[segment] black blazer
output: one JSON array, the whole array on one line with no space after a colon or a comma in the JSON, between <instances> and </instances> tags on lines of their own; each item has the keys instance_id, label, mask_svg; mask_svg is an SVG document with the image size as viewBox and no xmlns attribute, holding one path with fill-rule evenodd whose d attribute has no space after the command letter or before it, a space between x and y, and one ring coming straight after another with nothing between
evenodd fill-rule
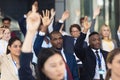
<instances>
[{"instance_id":1,"label":"black blazer","mask_svg":"<svg viewBox=\"0 0 120 80\"><path fill-rule=\"evenodd\" d=\"M75 46L75 53L78 58L80 58L81 62L82 60L83 66L82 70L80 70L80 79L83 80L93 80L95 73L96 61L96 57L90 46L84 48L83 46L83 42L86 36L86 34L81 33L81 35L77 40ZM103 51L101 48L100 51L102 54L104 58L104 60L106 60L107 54L109 52Z\"/></svg>"},{"instance_id":2,"label":"black blazer","mask_svg":"<svg viewBox=\"0 0 120 80\"><path fill-rule=\"evenodd\" d=\"M74 45L75 47L74 42L74 38L71 36L66 35L64 36L63 37L63 46L64 50L68 52L69 53L74 53ZM87 47L87 42L84 41L83 47Z\"/></svg>"}]
</instances>

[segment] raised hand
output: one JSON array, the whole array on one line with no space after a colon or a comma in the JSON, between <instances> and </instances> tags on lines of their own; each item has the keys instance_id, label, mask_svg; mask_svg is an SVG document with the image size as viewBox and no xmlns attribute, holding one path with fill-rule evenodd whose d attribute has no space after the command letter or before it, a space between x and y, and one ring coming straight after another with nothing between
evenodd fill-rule
<instances>
[{"instance_id":1,"label":"raised hand","mask_svg":"<svg viewBox=\"0 0 120 80\"><path fill-rule=\"evenodd\" d=\"M27 25L28 32L29 31L37 31L38 28L40 24L41 20L40 18L41 18L40 14L37 12L35 11L37 11L34 5L32 5L32 9L31 14L30 12L28 16L27 17L27 21L26 19Z\"/></svg>"},{"instance_id":2,"label":"raised hand","mask_svg":"<svg viewBox=\"0 0 120 80\"><path fill-rule=\"evenodd\" d=\"M23 52L28 52L26 53L32 52L33 44L32 46L33 39L35 35L35 34L37 31L41 21L41 16L40 15L37 11L37 9L35 5L33 4L32 6L32 10L31 11L27 17L26 21L27 25L27 33L23 44L22 49Z\"/></svg>"},{"instance_id":3,"label":"raised hand","mask_svg":"<svg viewBox=\"0 0 120 80\"><path fill-rule=\"evenodd\" d=\"M42 20L43 26L45 26L45 27L49 25L51 22L50 15L50 11L48 10L44 11L41 12L43 13Z\"/></svg>"},{"instance_id":4,"label":"raised hand","mask_svg":"<svg viewBox=\"0 0 120 80\"><path fill-rule=\"evenodd\" d=\"M53 8L50 10L51 15L50 19L52 20L54 17L56 12L55 12Z\"/></svg>"},{"instance_id":5,"label":"raised hand","mask_svg":"<svg viewBox=\"0 0 120 80\"><path fill-rule=\"evenodd\" d=\"M84 30L82 31L87 32L91 25L90 21L89 23L88 21L88 17L86 15L83 22Z\"/></svg>"},{"instance_id":6,"label":"raised hand","mask_svg":"<svg viewBox=\"0 0 120 80\"><path fill-rule=\"evenodd\" d=\"M93 14L93 19L95 19L100 13L100 7L97 7L97 10L96 8Z\"/></svg>"},{"instance_id":7,"label":"raised hand","mask_svg":"<svg viewBox=\"0 0 120 80\"><path fill-rule=\"evenodd\" d=\"M30 11L26 15L26 17L29 16L29 15L31 12L35 12L38 11L38 1L36 1L32 4L32 8L31 11ZM34 9L34 8L36 8ZM34 11L35 10L35 11Z\"/></svg>"},{"instance_id":8,"label":"raised hand","mask_svg":"<svg viewBox=\"0 0 120 80\"><path fill-rule=\"evenodd\" d=\"M60 20L64 21L69 18L70 14L68 10L66 10L62 15L61 19Z\"/></svg>"}]
</instances>

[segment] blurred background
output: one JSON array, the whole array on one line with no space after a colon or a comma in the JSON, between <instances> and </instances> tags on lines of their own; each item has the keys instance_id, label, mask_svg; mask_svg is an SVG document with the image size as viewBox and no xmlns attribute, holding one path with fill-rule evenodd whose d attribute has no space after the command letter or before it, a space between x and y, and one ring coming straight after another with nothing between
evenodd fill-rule
<instances>
[{"instance_id":1,"label":"blurred background","mask_svg":"<svg viewBox=\"0 0 120 80\"><path fill-rule=\"evenodd\" d=\"M101 7L101 12L99 16L98 15L95 27L95 30L98 31L101 25L105 23L105 24L110 25L112 32L112 34L113 38L117 38L116 35L117 30L120 23L120 0L38 0L39 2L39 12L41 12L41 10L54 8L56 10L56 14L55 18L56 20L60 19L60 18L62 14L65 10L69 10L70 12L70 17L65 23L65 29L68 33L69 29L69 27L71 23L75 20L74 18L75 14L75 10L80 10L80 15L81 17L86 16L90 17L89 18L89 20L91 20L93 15L93 11L99 6ZM34 0L0 0L0 27L1 25L1 19L6 16L11 18L12 19L11 28L12 30L17 32L19 36L21 34L18 23L17 22L19 19L31 9L31 5L33 1Z\"/></svg>"}]
</instances>

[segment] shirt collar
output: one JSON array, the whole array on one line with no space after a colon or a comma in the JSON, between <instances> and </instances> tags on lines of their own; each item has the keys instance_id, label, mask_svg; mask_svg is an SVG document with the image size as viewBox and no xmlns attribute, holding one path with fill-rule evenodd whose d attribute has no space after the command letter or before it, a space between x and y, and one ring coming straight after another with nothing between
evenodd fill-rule
<instances>
[{"instance_id":1,"label":"shirt collar","mask_svg":"<svg viewBox=\"0 0 120 80\"><path fill-rule=\"evenodd\" d=\"M92 50L95 54L96 51L97 50L92 48ZM100 49L97 49L98 53L100 52Z\"/></svg>"}]
</instances>

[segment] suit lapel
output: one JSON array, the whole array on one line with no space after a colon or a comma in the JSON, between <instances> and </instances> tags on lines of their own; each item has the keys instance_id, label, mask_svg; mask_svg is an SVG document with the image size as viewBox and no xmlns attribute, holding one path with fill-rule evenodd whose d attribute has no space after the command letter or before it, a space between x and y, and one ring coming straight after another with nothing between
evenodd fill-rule
<instances>
[{"instance_id":1,"label":"suit lapel","mask_svg":"<svg viewBox=\"0 0 120 80\"><path fill-rule=\"evenodd\" d=\"M96 65L96 57L94 53L90 47L88 48L89 54L87 55L92 57L90 58L93 59L93 62L94 60Z\"/></svg>"}]
</instances>

